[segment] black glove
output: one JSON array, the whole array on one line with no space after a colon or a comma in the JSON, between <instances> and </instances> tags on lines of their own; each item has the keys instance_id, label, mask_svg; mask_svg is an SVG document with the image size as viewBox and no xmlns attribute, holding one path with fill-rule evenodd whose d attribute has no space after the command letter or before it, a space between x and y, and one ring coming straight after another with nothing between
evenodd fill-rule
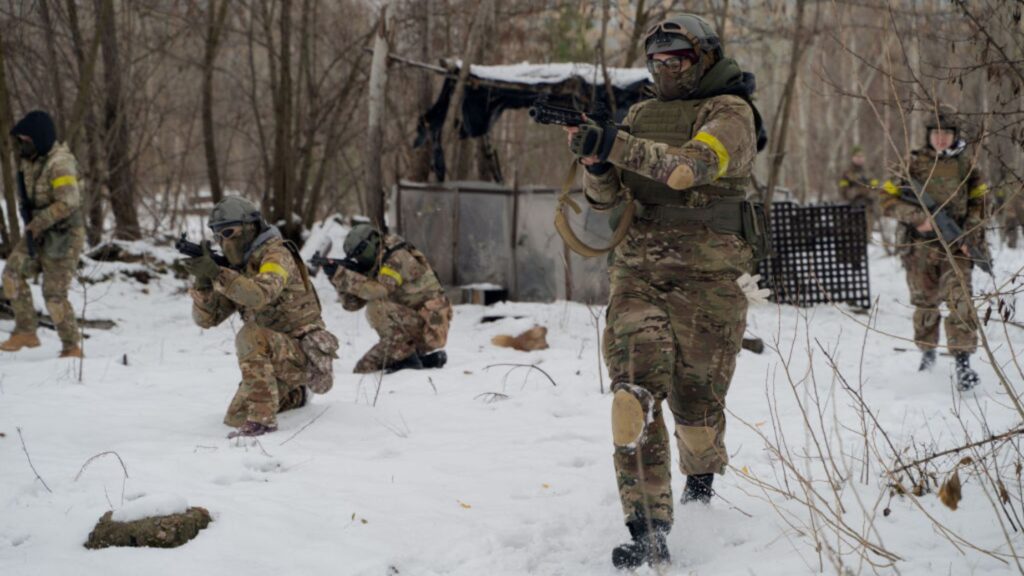
<instances>
[{"instance_id":1,"label":"black glove","mask_svg":"<svg viewBox=\"0 0 1024 576\"><path fill-rule=\"evenodd\" d=\"M321 266L322 269L326 274L329 280L333 278L338 270L339 264L335 262L328 261Z\"/></svg>"},{"instance_id":2,"label":"black glove","mask_svg":"<svg viewBox=\"0 0 1024 576\"><path fill-rule=\"evenodd\" d=\"M612 148L618 129L612 124L600 125L589 119L586 123L579 125L578 129L573 135L569 145L570 151L579 158L584 158L596 156L600 162L606 162Z\"/></svg>"},{"instance_id":3,"label":"black glove","mask_svg":"<svg viewBox=\"0 0 1024 576\"><path fill-rule=\"evenodd\" d=\"M219 275L221 269L212 258L210 254L210 246L209 241L204 241L202 244L203 255L198 257L186 259L182 264L188 273L195 277L196 281L195 287L198 289L207 289L212 288L214 279Z\"/></svg>"}]
</instances>

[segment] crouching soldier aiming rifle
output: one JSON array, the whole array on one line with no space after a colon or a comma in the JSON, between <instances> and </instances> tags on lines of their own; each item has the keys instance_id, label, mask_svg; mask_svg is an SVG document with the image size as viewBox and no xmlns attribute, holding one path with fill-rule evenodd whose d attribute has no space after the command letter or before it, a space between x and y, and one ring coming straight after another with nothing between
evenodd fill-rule
<instances>
[{"instance_id":1,"label":"crouching soldier aiming rifle","mask_svg":"<svg viewBox=\"0 0 1024 576\"><path fill-rule=\"evenodd\" d=\"M365 307L368 321L381 339L355 364L354 373L365 373L381 370L392 372L403 369L440 368L447 362L446 352L439 350L445 346L450 322L453 314L451 306L438 279L423 253L396 235L382 235L370 224L358 224L350 231L344 242L345 260L335 260L316 257L310 264L322 266L337 290L344 310L357 311Z\"/></svg>"},{"instance_id":2,"label":"crouching soldier aiming rifle","mask_svg":"<svg viewBox=\"0 0 1024 576\"><path fill-rule=\"evenodd\" d=\"M227 197L215 206L209 218L209 225L224 253L223 260L211 253L208 242L201 246L202 254L186 260L183 265L196 280L191 290L193 319L202 329L217 326L237 312L244 322L234 341L242 379L225 415L224 423L237 429L227 437L260 435L277 430L276 413L306 405L309 391L325 394L333 384L333 362L339 342L324 326L318 297L295 247L283 239L277 228L266 224L256 206L243 198Z\"/></svg>"}]
</instances>

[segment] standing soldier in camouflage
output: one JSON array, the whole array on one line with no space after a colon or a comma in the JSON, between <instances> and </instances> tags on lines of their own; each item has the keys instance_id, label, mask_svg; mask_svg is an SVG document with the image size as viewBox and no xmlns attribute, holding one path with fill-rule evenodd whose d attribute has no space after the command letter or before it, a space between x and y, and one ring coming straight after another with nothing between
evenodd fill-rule
<instances>
[{"instance_id":1,"label":"standing soldier in camouflage","mask_svg":"<svg viewBox=\"0 0 1024 576\"><path fill-rule=\"evenodd\" d=\"M448 359L444 350L453 313L452 308L436 275L423 254L398 236L390 234L383 236L370 224L357 224L349 233L344 242L345 257L352 267L338 266L336 270L325 268L338 292L344 309L348 311L357 311L365 306L369 322L381 339L355 364L354 373L365 373L381 370L392 372L403 369L441 368Z\"/></svg>"},{"instance_id":2,"label":"standing soldier in camouflage","mask_svg":"<svg viewBox=\"0 0 1024 576\"><path fill-rule=\"evenodd\" d=\"M1001 226L1002 236L1007 246L1012 249L1017 248L1020 230L1024 225L1024 184L1006 179L995 189L995 194L1000 205Z\"/></svg>"},{"instance_id":3,"label":"standing soldier in camouflage","mask_svg":"<svg viewBox=\"0 0 1024 576\"><path fill-rule=\"evenodd\" d=\"M843 173L838 183L839 193L841 200L853 206L859 206L864 208L869 242L875 225L876 215L877 189L879 185L878 178L869 178L865 169L865 156L862 149L859 145L853 147L851 155L850 164Z\"/></svg>"},{"instance_id":4,"label":"standing soldier in camouflage","mask_svg":"<svg viewBox=\"0 0 1024 576\"><path fill-rule=\"evenodd\" d=\"M277 430L276 413L305 405L309 390L324 394L333 384L332 362L339 343L322 322L320 303L305 266L293 244L284 240L276 227L267 225L255 205L242 198L228 196L215 206L209 218L209 225L219 243L230 266L221 268L211 257L208 244L204 243L204 255L184 261L185 267L196 279L190 294L193 300L192 317L202 329L217 326L238 311L244 324L235 339L236 352L242 375L242 380L228 409L223 423L238 428L227 437L260 435Z\"/></svg>"},{"instance_id":5,"label":"standing soldier in camouflage","mask_svg":"<svg viewBox=\"0 0 1024 576\"><path fill-rule=\"evenodd\" d=\"M0 350L12 352L41 345L37 335L38 321L27 279L43 272L42 291L46 306L62 342L60 357L81 358L80 335L73 307L68 299L68 293L85 241L85 235L78 178L77 162L65 143L57 141L53 119L44 111L32 111L18 122L11 132L20 157L18 183L26 234L15 247L3 271L3 293L10 300L15 316L15 328L10 338L0 345Z\"/></svg>"},{"instance_id":6,"label":"standing soldier in camouflage","mask_svg":"<svg viewBox=\"0 0 1024 576\"><path fill-rule=\"evenodd\" d=\"M669 436L662 415L662 401L667 399L675 424L681 470L687 477L682 502L710 502L714 475L724 473L727 463L724 405L745 328L748 301L737 280L752 269L760 237L748 217L753 208L744 199L755 155L765 141L758 114L751 101L755 79L725 55L712 26L697 16L686 14L660 21L647 32L644 43L657 97L632 105L621 128L589 122L569 131L569 148L586 165L584 192L596 209L611 209L635 198L639 215L615 253L610 270L610 292L603 352L613 385L612 422L615 466L622 507L632 540L613 549L613 565L624 569L670 562L665 536L673 526L674 508L671 484Z\"/></svg>"},{"instance_id":7,"label":"standing soldier in camouflage","mask_svg":"<svg viewBox=\"0 0 1024 576\"><path fill-rule=\"evenodd\" d=\"M967 390L979 384L978 374L969 366L969 359L977 347L977 326L972 313L972 277L973 263L968 254L968 245L985 247L984 224L987 214L986 206L987 188L959 131L955 108L942 104L936 112L930 113L926 128L927 147L912 151L908 164L909 177L920 185L964 231L964 237L951 246L954 256L951 262L932 227L931 221L923 207L901 200L898 187L888 180L883 186L882 214L898 221L900 225L897 243L906 273L912 303L916 308L913 317L914 339L923 353L919 371L930 370L934 364L939 340L940 306L944 301L950 309L945 324L948 347L955 357L956 375L959 389Z\"/></svg>"}]
</instances>

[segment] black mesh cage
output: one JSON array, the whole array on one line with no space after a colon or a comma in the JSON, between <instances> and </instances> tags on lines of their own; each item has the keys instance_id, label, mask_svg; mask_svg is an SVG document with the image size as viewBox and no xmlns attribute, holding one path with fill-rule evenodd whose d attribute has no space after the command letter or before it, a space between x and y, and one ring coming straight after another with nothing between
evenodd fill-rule
<instances>
[{"instance_id":1,"label":"black mesh cage","mask_svg":"<svg viewBox=\"0 0 1024 576\"><path fill-rule=\"evenodd\" d=\"M762 284L772 290L772 300L779 303L806 306L822 303L844 303L865 308L871 305L867 252L866 214L863 206L839 205L801 206L794 203L773 203L771 211L772 254L759 263Z\"/></svg>"}]
</instances>

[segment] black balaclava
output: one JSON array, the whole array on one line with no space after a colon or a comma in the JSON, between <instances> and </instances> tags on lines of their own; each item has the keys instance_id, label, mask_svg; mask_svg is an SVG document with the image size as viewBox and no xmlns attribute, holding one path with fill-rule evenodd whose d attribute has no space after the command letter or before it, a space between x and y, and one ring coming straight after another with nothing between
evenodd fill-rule
<instances>
[{"instance_id":1,"label":"black balaclava","mask_svg":"<svg viewBox=\"0 0 1024 576\"><path fill-rule=\"evenodd\" d=\"M49 154L56 141L56 131L53 120L47 112L36 110L29 113L17 123L11 131L12 136L16 137L20 135L28 136L32 142L32 147L19 143L19 154L27 160L33 160L36 156L43 157Z\"/></svg>"}]
</instances>

